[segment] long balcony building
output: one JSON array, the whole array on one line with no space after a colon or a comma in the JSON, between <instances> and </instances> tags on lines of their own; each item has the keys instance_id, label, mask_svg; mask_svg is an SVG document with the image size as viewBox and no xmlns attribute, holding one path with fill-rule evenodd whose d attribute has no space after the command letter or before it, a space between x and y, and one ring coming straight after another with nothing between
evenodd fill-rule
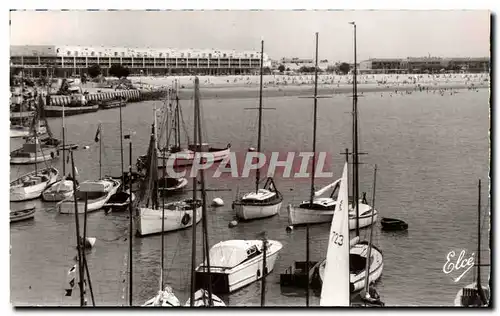
<instances>
[{"instance_id":1,"label":"long balcony building","mask_svg":"<svg viewBox=\"0 0 500 316\"><path fill-rule=\"evenodd\" d=\"M129 68L131 75L138 75L197 74L248 74L257 72L260 67L260 52L254 51L229 51L209 49L189 49L181 50L168 48L168 49L110 47L57 46L51 45L23 45L23 46L10 46L10 67L21 67L25 69L25 73L36 76L46 73L47 69L51 69L55 76L64 77L79 75L86 72L89 66L96 64L100 66L105 76L109 75L109 68L115 63ZM264 53L264 66L270 66L270 58Z\"/></svg>"}]
</instances>

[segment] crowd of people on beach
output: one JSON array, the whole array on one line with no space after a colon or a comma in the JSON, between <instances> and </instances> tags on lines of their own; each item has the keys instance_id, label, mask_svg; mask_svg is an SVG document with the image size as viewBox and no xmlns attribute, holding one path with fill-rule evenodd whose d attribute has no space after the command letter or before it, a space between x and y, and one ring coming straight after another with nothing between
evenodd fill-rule
<instances>
[{"instance_id":1,"label":"crowd of people on beach","mask_svg":"<svg viewBox=\"0 0 500 316\"><path fill-rule=\"evenodd\" d=\"M422 85L444 86L454 84L459 84L464 85L469 88L474 87L488 86L490 78L488 73L481 73L479 74L421 74L417 75L411 74L378 75L374 74L366 75L358 75L357 79L358 85L368 85L377 87L394 88L411 85L415 86ZM234 76L200 76L200 85L202 88L219 87L257 87L260 82L260 76L239 75ZM291 86L310 86L314 85L314 75L307 74L291 75L281 75L269 75L263 76L263 88L277 88ZM194 83L194 76L184 76L182 77L173 76L169 77L149 77L133 78L134 84L139 84L144 87L174 86L176 81L180 88L191 88ZM338 87L351 85L353 79L352 75L343 75L323 74L318 76L318 86L334 86Z\"/></svg>"}]
</instances>

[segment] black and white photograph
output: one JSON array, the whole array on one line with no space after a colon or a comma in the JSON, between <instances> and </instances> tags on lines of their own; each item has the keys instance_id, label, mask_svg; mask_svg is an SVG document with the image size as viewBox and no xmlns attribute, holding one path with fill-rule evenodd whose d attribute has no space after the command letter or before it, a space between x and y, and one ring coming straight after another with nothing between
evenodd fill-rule
<instances>
[{"instance_id":1,"label":"black and white photograph","mask_svg":"<svg viewBox=\"0 0 500 316\"><path fill-rule=\"evenodd\" d=\"M488 10L290 10L201 10L47 9L41 10L11 9L9 13L10 124L9 155L10 165L9 294L11 307L257 307L358 307L363 308L419 307L493 308L492 188L492 38L494 13Z\"/></svg>"}]
</instances>

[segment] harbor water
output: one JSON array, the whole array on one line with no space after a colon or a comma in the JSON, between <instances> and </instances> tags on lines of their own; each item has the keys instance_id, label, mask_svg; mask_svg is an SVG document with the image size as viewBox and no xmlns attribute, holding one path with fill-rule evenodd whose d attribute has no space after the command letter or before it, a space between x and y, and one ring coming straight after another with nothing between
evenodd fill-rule
<instances>
[{"instance_id":1,"label":"harbor water","mask_svg":"<svg viewBox=\"0 0 500 316\"><path fill-rule=\"evenodd\" d=\"M376 207L380 217L401 218L410 225L407 232L382 232L378 223L374 228L374 241L384 253L384 272L376 287L387 306L451 306L459 288L472 282L473 269L457 284L443 269L448 252L466 250L469 255L477 249L477 180L483 180L483 214L489 213L489 89L474 90L416 92L412 94L365 93L359 101L360 151L368 153L361 156L360 189L371 197L374 164L378 165L377 178ZM11 224L11 302L17 306L36 305L55 306L80 304L76 290L71 297L65 296L69 269L75 264L76 242L74 216L58 214L53 205L37 200L11 204L12 210L33 204L38 208L34 220ZM306 306L303 292L281 291L278 275L296 261L305 260L305 229L298 227L288 234L286 206L290 203L299 203L309 197L310 179L276 177L275 182L285 198L280 214L271 218L242 223L231 229L227 224L234 218L231 203L237 193L254 189L254 178L211 177L210 171L207 177L207 188L228 190L208 192L209 202L215 197L223 198L226 206L208 210L209 245L228 239L257 239L260 232L266 231L269 239L279 240L284 245L273 271L267 278L266 306ZM128 213L105 213L101 210L88 215L88 236L97 238L95 247L87 253L92 285L97 306L127 305ZM66 141L81 146L74 154L79 180L96 179L99 175L99 144L94 142L97 126L102 123L102 175L120 175L119 109L110 109L66 118ZM264 106L276 109L263 112L263 152L289 152L312 151L312 99L293 97L264 98ZM258 107L258 99L201 99L207 141L218 147L231 143L233 152L244 153L250 147L256 147L257 111L245 109ZM347 148L351 148L352 123L351 114L352 100L346 93L318 100L318 151L328 152L328 158L324 169L333 172L334 179L322 178L315 180L317 189L340 177L345 157L341 153ZM133 239L133 303L140 305L157 293L160 273L161 235ZM170 285L182 303L189 298L191 257L191 229L165 234L165 265L166 283ZM123 110L123 134L132 134L134 171L136 158L147 151L154 107L162 107L162 100L128 104ZM260 283L256 282L230 295L221 295L228 306L260 306ZM326 255L330 224L311 225L311 261L322 260ZM482 232L482 261L489 264L489 216L485 216ZM193 100L180 100L188 132L192 134ZM11 180L32 170L34 166L11 166ZM48 121L56 137L61 135L61 118L55 118ZM128 141L124 141L125 169L129 166ZM62 173L62 157L50 162ZM191 197L189 187L185 192L168 200ZM21 146L22 140L11 140L11 151ZM199 232L197 262L201 262L201 234ZM489 280L489 269L485 268L482 274L483 283ZM319 296L311 295L311 305L319 305ZM361 231L361 238L368 237L366 229ZM66 164L66 173L70 172L71 164Z\"/></svg>"}]
</instances>

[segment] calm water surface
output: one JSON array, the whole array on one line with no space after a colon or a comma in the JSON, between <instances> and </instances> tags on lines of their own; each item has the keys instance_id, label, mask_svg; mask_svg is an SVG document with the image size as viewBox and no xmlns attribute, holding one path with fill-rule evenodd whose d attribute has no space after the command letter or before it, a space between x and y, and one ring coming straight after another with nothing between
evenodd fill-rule
<instances>
[{"instance_id":1,"label":"calm water surface","mask_svg":"<svg viewBox=\"0 0 500 316\"><path fill-rule=\"evenodd\" d=\"M384 252L384 271L377 287L386 305L451 305L460 287L473 281L471 272L458 283L442 271L448 251L466 249L468 253L476 251L477 229L477 179L483 179L483 201L488 198L489 146L489 91L484 89L477 92L461 90L458 94L441 96L437 93L415 93L411 95L366 94L359 101L361 150L369 154L361 157L364 164L360 170L360 190L371 193L374 163L378 165L376 206L381 216L401 218L409 223L409 231L402 233L384 233L378 223L374 229L374 240ZM55 213L53 204L30 201L21 203L11 203L11 210L33 203L37 206L36 220L11 224L11 300L14 305L79 305L78 294L68 297L63 296L67 286L67 271L74 263L76 239L74 217ZM270 239L279 240L284 247L267 283L267 305L305 306L305 298L300 295L282 294L279 283L279 274L296 260L305 260L305 230L297 227L291 234L284 231L287 224L286 205L308 199L309 179L275 178L276 183L285 198L280 215L267 219L244 223L230 230L227 225L234 218L230 206L237 190L246 191L254 187L253 179L207 178L209 188L228 189L233 191L208 192L209 198L220 197L227 203L224 207L210 210L208 219L210 244L229 239L254 239L260 231L266 231ZM99 211L88 215L88 235L98 238L96 245L87 255L97 305L127 305L128 218L126 213L109 213ZM67 141L90 146L88 150L75 151L75 160L81 180L98 178L99 173L99 145L93 141L97 125L102 122L103 152L103 174L118 175L120 171L118 108L67 118ZM311 151L312 134L312 100L307 98L265 98L265 106L277 109L264 114L264 151ZM256 144L257 112L245 108L257 107L259 101L251 99L206 100L202 102L206 134L210 143L224 145L230 142L234 151L242 153ZM351 148L351 99L346 95L337 95L332 98L319 100L318 150L330 153L325 170L333 171L335 179L340 177L344 159L340 153L347 147ZM158 291L161 236L143 238L134 238L134 304L141 304ZM182 302L189 298L191 229L166 234L165 255L166 279ZM160 107L161 101L129 104L123 111L124 134L133 129L133 161L147 150L154 106ZM260 305L260 283L254 283L230 295L221 297L230 305ZM311 260L321 260L326 254L329 223L311 227ZM182 102L186 124L191 126L193 103L191 99ZM11 166L11 180L34 168ZM485 218L482 250L488 250L489 218ZM55 134L60 136L61 120L52 118L49 122ZM317 188L329 183L333 179L317 179ZM125 164L128 168L128 143L124 143ZM52 162L62 172L62 158ZM483 251L482 260L489 263L489 252ZM313 296L310 305L319 305L319 297ZM23 141L11 140L13 150ZM488 212L489 204L483 202L483 214ZM488 270L483 273L483 280L488 280ZM199 244L197 258L201 258L201 244ZM362 237L368 236L366 230L361 232ZM189 197L187 192L177 198Z\"/></svg>"}]
</instances>

